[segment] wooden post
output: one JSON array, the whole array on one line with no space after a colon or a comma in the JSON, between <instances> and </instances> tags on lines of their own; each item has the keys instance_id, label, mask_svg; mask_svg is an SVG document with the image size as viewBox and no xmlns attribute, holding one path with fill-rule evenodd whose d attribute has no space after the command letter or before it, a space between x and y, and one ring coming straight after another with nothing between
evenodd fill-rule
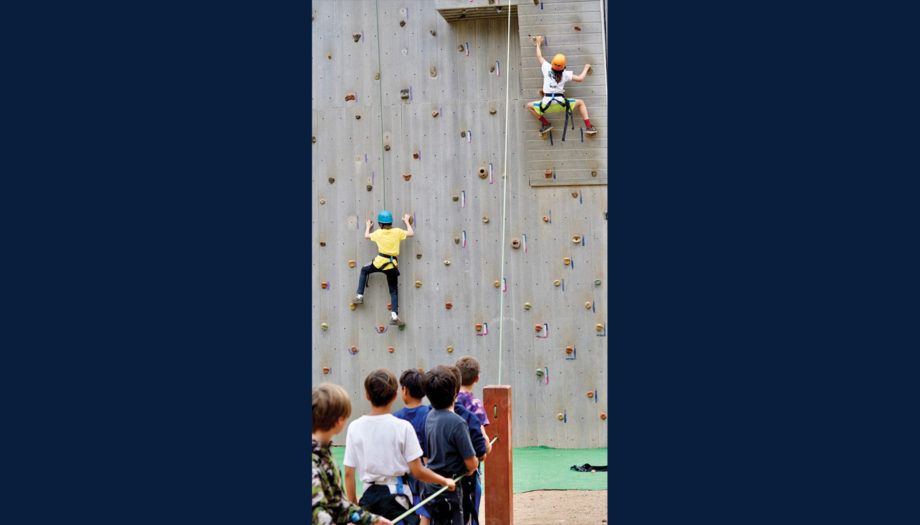
<instances>
[{"instance_id":1,"label":"wooden post","mask_svg":"<svg viewBox=\"0 0 920 525\"><path fill-rule=\"evenodd\" d=\"M511 421L512 417L510 391L511 387L507 385L490 385L483 388L483 404L491 424L486 428L489 439L498 438L493 445L492 451L485 460L484 501L486 515L485 519L488 525L513 525L513 494Z\"/></svg>"}]
</instances>

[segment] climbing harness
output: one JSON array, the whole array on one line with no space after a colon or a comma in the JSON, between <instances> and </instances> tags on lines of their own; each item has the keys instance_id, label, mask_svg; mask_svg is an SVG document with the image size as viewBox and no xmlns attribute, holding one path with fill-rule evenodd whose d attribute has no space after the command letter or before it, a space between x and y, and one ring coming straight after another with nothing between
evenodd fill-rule
<instances>
[{"instance_id":1,"label":"climbing harness","mask_svg":"<svg viewBox=\"0 0 920 525\"><path fill-rule=\"evenodd\" d=\"M383 271L389 269L396 268L396 264L398 264L398 258L395 256L382 253L378 252L377 256L388 258L389 262L385 263L382 267L378 268ZM387 268L388 265L391 268Z\"/></svg>"},{"instance_id":2,"label":"climbing harness","mask_svg":"<svg viewBox=\"0 0 920 525\"><path fill-rule=\"evenodd\" d=\"M540 103L540 113L544 114L549 107L554 101L565 109L565 119L561 141L565 141L566 133L568 126L569 118L572 113L571 103L567 97L562 93L545 93L543 98ZM574 116L572 116L572 128L574 131ZM544 105L544 101L549 96L549 100ZM561 102L556 98L558 97L563 101Z\"/></svg>"}]
</instances>

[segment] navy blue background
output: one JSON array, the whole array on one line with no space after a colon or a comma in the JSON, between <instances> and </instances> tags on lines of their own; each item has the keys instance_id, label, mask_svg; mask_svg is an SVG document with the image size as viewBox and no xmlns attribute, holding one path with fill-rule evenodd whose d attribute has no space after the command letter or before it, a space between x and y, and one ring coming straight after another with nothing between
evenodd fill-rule
<instances>
[{"instance_id":1,"label":"navy blue background","mask_svg":"<svg viewBox=\"0 0 920 525\"><path fill-rule=\"evenodd\" d=\"M916 491L905 477L915 473L903 444L915 445L916 387L910 327L915 325L916 166L915 41L910 12L841 4L670 3L610 4L610 322L610 523L889 523L900 517ZM5 472L13 483L4 496L16 506L6 513L40 523L91 519L97 523L304 523L308 518L309 267L309 6L205 2L161 3L148 7L60 5L6 13L3 205L6 271L3 357Z\"/></svg>"}]
</instances>

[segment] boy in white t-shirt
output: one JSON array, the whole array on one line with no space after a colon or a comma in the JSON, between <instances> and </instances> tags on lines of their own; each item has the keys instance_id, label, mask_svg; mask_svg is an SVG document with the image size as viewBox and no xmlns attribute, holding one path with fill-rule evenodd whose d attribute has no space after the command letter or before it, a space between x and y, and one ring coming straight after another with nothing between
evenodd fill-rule
<instances>
[{"instance_id":1,"label":"boy in white t-shirt","mask_svg":"<svg viewBox=\"0 0 920 525\"><path fill-rule=\"evenodd\" d=\"M585 134L590 136L596 134L597 130L591 124L586 106L582 99L569 99L564 96L564 85L569 80L582 83L591 65L587 63L580 75L574 75L572 71L566 69L566 57L562 54L556 54L550 63L543 58L540 47L544 40L542 36L536 36L536 54L541 66L543 77L543 99L529 103L525 106L532 115L540 120L542 125L540 132L541 136L551 130L552 126L543 115L549 113L565 111L567 108L571 111L579 110L586 126Z\"/></svg>"},{"instance_id":2,"label":"boy in white t-shirt","mask_svg":"<svg viewBox=\"0 0 920 525\"><path fill-rule=\"evenodd\" d=\"M429 483L445 486L451 491L455 490L455 482L421 465L422 451L413 426L407 421L396 418L389 411L396 398L398 381L394 373L386 369L377 369L368 374L364 384L366 397L372 404L372 410L351 423L347 431L344 461L345 469L345 485L347 497L369 511L391 519L399 516L411 507L413 496L405 475L410 472L417 479ZM356 496L356 471L364 486L364 491L359 501ZM419 523L417 515L413 514L399 522L407 524Z\"/></svg>"}]
</instances>

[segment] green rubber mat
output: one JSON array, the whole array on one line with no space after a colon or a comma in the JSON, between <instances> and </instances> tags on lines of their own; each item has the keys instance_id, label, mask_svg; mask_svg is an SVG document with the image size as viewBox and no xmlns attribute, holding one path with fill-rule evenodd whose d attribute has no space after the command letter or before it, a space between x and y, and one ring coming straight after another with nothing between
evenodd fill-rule
<instances>
[{"instance_id":1,"label":"green rubber mat","mask_svg":"<svg viewBox=\"0 0 920 525\"><path fill-rule=\"evenodd\" d=\"M569 469L573 465L581 466L586 463L593 465L607 465L607 448L583 449L559 449L544 447L525 447L512 450L513 493L552 489L575 490L607 490L607 472L580 472Z\"/></svg>"},{"instance_id":2,"label":"green rubber mat","mask_svg":"<svg viewBox=\"0 0 920 525\"><path fill-rule=\"evenodd\" d=\"M607 448L585 449L557 449L544 447L513 448L513 492L517 493L538 490L556 489L569 490L607 490L607 472L580 472L569 469L573 465L582 465L586 463L593 465L607 465ZM334 446L332 451L338 465L343 472L344 447ZM357 483L358 495L362 490L362 485L359 479ZM483 469L487 468L489 462L487 457ZM342 478L344 484L344 472Z\"/></svg>"}]
</instances>

